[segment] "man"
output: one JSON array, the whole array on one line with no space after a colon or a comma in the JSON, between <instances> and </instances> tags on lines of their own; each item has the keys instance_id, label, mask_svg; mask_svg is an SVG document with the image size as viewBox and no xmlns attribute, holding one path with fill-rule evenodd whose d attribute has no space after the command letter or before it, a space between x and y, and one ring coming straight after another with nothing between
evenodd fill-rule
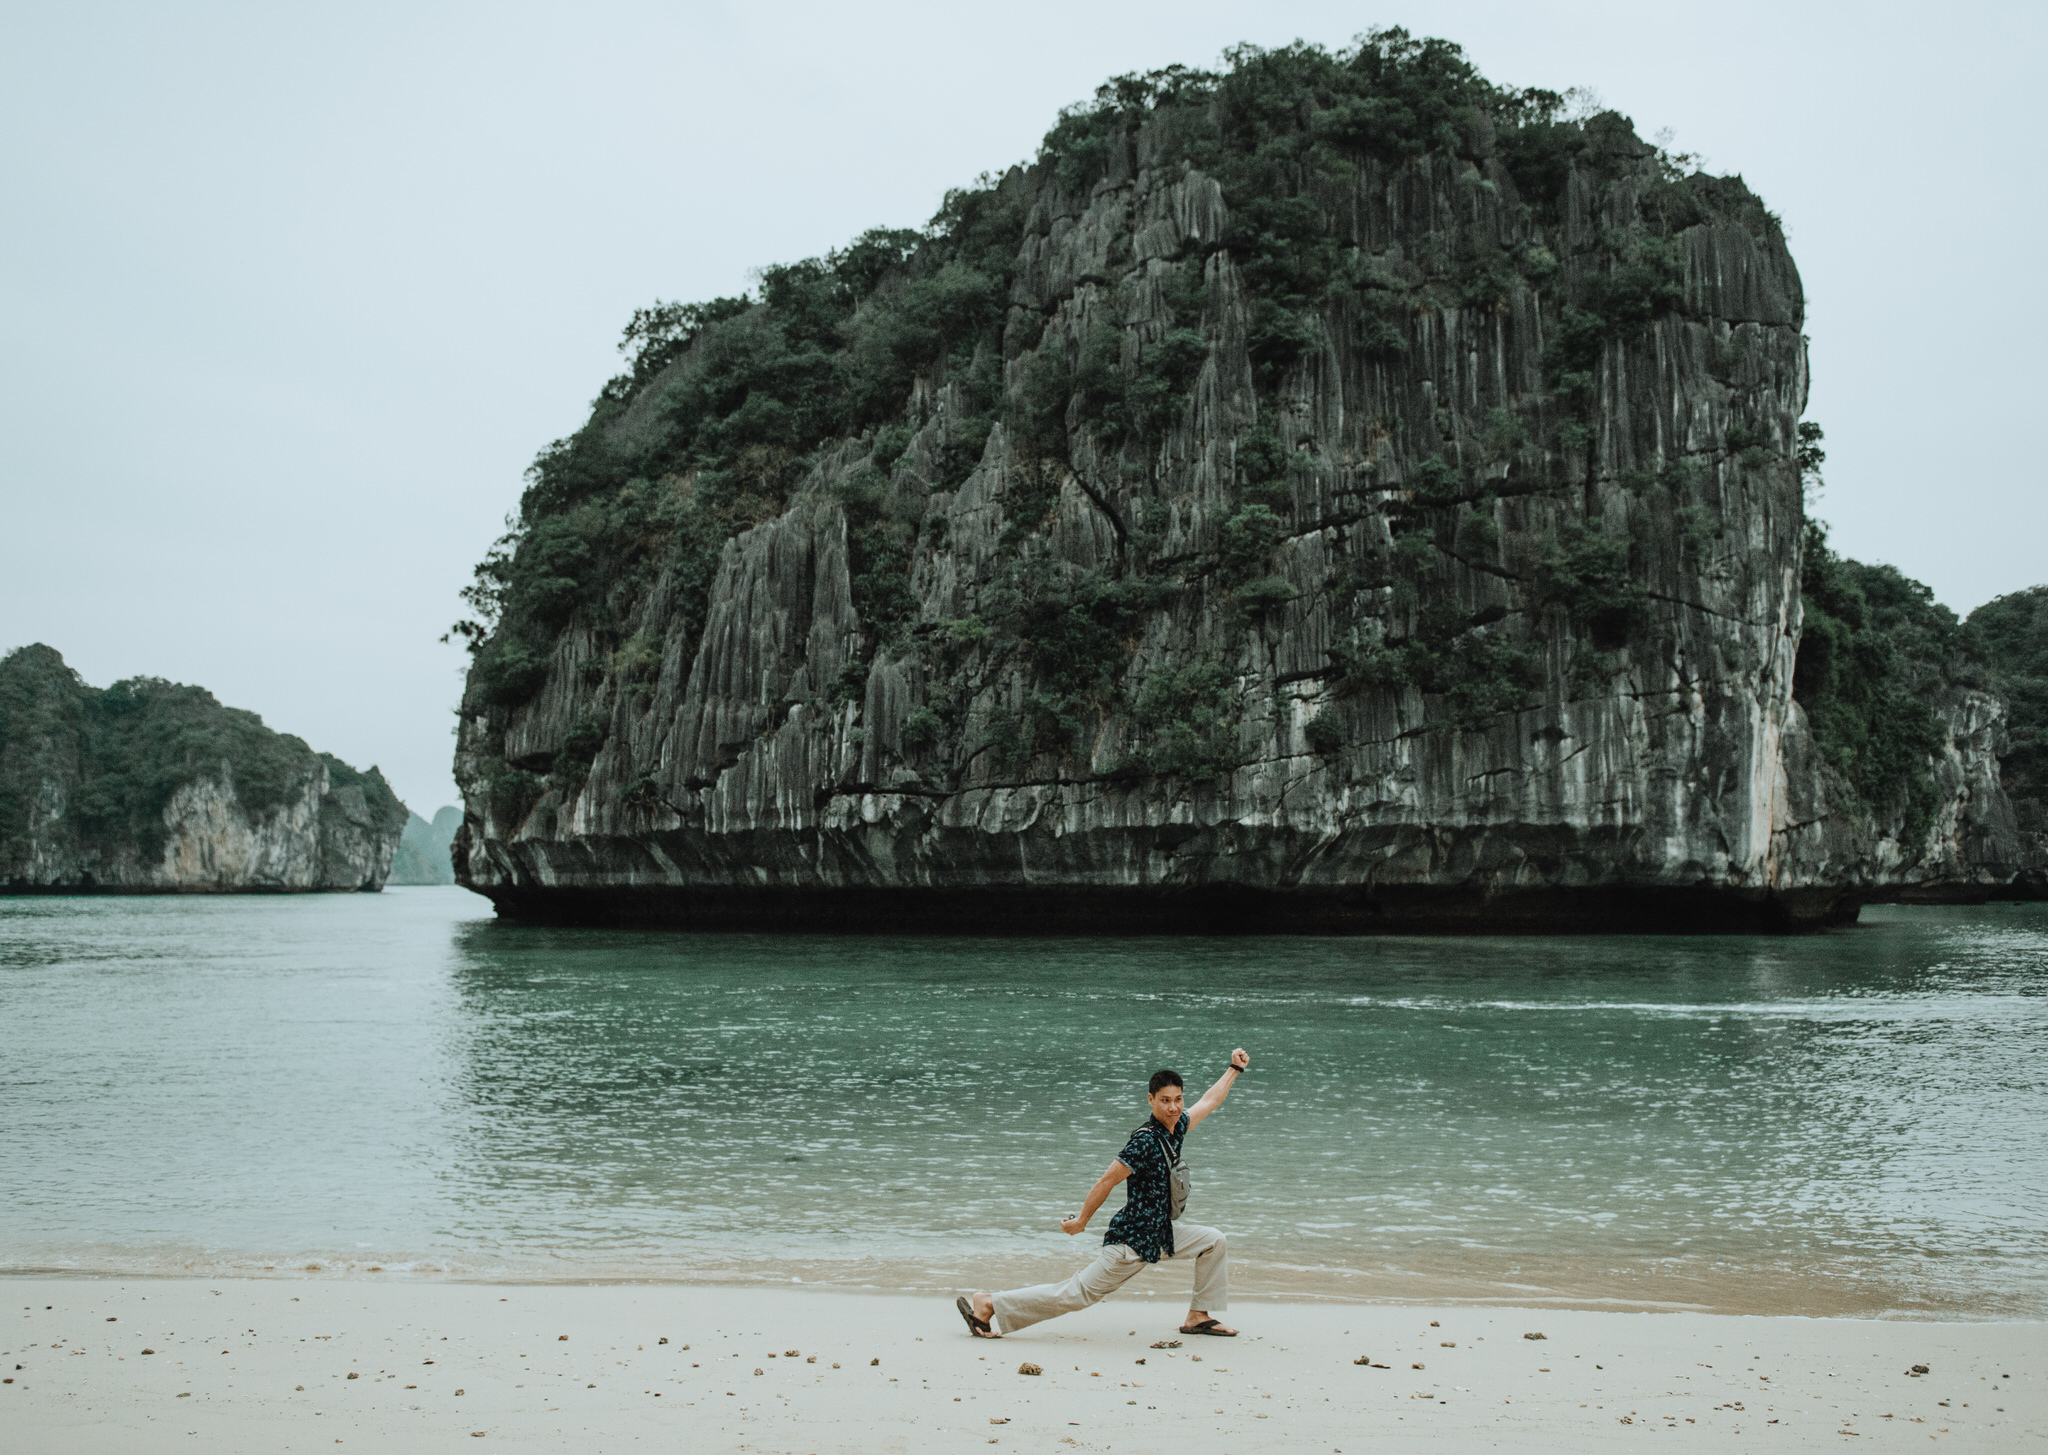
<instances>
[{"instance_id":1,"label":"man","mask_svg":"<svg viewBox=\"0 0 2048 1455\"><path fill-rule=\"evenodd\" d=\"M1180 1330L1182 1334L1233 1337L1238 1333L1212 1316L1227 1308L1227 1245L1224 1233L1215 1228L1176 1220L1171 1202L1177 1169L1184 1197L1186 1172L1180 1153L1185 1136L1221 1104L1250 1061L1243 1048L1233 1051L1226 1071L1193 1107L1184 1109L1183 1079L1173 1070L1160 1070L1149 1079L1148 1098L1151 1114L1089 1192L1079 1215L1061 1221L1061 1229L1071 1236L1083 1232L1112 1189L1128 1180L1126 1205L1112 1220L1096 1261L1063 1282L958 1298L956 1305L975 1337L994 1338L1099 1302L1147 1266L1164 1258L1194 1261L1194 1287L1190 1311Z\"/></svg>"}]
</instances>

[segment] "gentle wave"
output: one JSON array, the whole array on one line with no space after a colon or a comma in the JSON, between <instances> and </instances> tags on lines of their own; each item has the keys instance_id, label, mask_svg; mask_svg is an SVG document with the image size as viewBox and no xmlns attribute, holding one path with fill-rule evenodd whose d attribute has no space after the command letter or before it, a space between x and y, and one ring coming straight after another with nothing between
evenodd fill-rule
<instances>
[{"instance_id":1,"label":"gentle wave","mask_svg":"<svg viewBox=\"0 0 2048 1455\"><path fill-rule=\"evenodd\" d=\"M1851 998L1811 1001L1696 1002L1525 1000L1481 1000L1445 997L1353 996L1341 1001L1348 1007L1425 1011L1433 1014L1481 1011L1535 1012L1570 1014L1620 1013L1696 1019L1734 1017L1845 1021L1890 1021L1909 1022L2023 1020L2048 1025L2048 1000L2027 996L1987 996L1932 1002L1918 998Z\"/></svg>"}]
</instances>

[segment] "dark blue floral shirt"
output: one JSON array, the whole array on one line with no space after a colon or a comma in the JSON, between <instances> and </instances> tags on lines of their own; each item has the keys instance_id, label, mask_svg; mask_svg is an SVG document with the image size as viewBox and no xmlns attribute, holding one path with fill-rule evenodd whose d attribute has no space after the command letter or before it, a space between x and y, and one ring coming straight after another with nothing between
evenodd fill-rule
<instances>
[{"instance_id":1,"label":"dark blue floral shirt","mask_svg":"<svg viewBox=\"0 0 2048 1455\"><path fill-rule=\"evenodd\" d=\"M1174 1156L1178 1157L1190 1124L1184 1112L1171 1134L1152 1116L1134 1132L1116 1159L1132 1170L1125 1184L1127 1203L1113 1218L1104 1237L1105 1244L1125 1244L1150 1263L1174 1255L1175 1245L1170 1209L1170 1160L1161 1143L1170 1144Z\"/></svg>"}]
</instances>

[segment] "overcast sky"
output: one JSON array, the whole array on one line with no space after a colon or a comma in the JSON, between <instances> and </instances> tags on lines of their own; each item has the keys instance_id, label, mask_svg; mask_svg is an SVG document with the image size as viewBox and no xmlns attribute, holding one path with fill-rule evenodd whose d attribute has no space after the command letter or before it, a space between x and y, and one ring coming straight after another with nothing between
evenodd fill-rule
<instances>
[{"instance_id":1,"label":"overcast sky","mask_svg":"<svg viewBox=\"0 0 2048 1455\"><path fill-rule=\"evenodd\" d=\"M1207 66L1232 42L1339 44L1379 23L1457 40L1497 83L1585 88L1718 171L1742 173L1785 221L1809 297L1813 400L1830 451L1821 510L1846 553L1899 565L1959 611L2048 577L2043 555L2044 210L2037 114L2048 6L2026 5L1421 3L1370 8L1323 3L753 4L26 4L3 0L0 30L0 648L48 641L95 685L140 673L193 682L362 767L376 762L421 813L454 799L448 759L464 654L437 641L540 445L573 429L618 361L613 344L635 306L739 292L755 266L823 252L869 226L921 224L948 188L1029 157L1057 111L1114 73L1178 62Z\"/></svg>"}]
</instances>

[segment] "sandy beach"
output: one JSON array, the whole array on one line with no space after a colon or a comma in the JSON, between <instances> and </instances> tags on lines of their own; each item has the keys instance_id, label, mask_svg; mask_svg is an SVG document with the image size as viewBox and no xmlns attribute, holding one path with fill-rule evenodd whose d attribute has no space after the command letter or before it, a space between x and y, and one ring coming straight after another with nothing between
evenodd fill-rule
<instances>
[{"instance_id":1,"label":"sandy beach","mask_svg":"<svg viewBox=\"0 0 2048 1455\"><path fill-rule=\"evenodd\" d=\"M287 1451L357 1445L380 1451L621 1450L635 1444L769 1452L916 1451L981 1447L1131 1451L1370 1450L1804 1449L1866 1441L1873 1447L1922 1448L1930 1440L1972 1450L2037 1449L2048 1439L2048 1325L1831 1320L1773 1317L1240 1301L1230 1314L1242 1337L1175 1339L1177 1299L1119 1299L997 1342L970 1339L944 1299L792 1288L655 1285L492 1285L365 1280L142 1280L14 1278L0 1410L5 1448L27 1452Z\"/></svg>"}]
</instances>

